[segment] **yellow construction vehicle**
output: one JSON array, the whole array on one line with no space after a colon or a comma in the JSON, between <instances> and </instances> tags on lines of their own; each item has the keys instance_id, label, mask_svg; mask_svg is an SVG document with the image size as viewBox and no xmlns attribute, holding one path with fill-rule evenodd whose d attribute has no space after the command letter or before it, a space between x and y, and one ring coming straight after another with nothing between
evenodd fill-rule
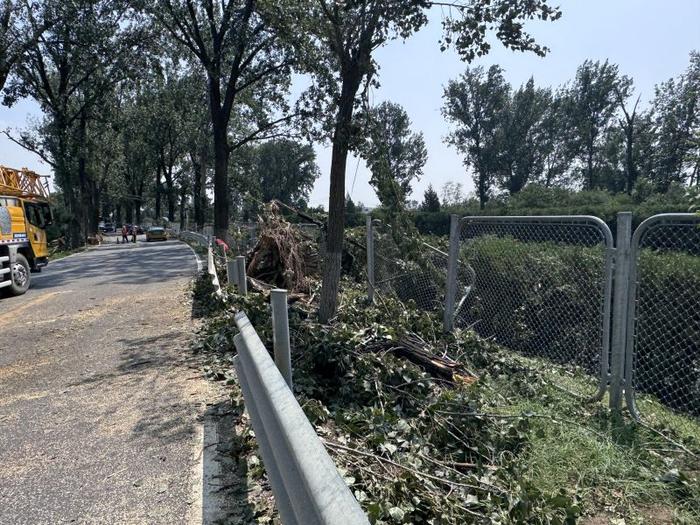
<instances>
[{"instance_id":1,"label":"yellow construction vehicle","mask_svg":"<svg viewBox=\"0 0 700 525\"><path fill-rule=\"evenodd\" d=\"M48 264L48 252L46 228L52 223L48 186L43 177L25 168L18 170L0 166L0 289L6 289L13 295L22 295L30 286L30 273L39 271Z\"/></svg>"}]
</instances>

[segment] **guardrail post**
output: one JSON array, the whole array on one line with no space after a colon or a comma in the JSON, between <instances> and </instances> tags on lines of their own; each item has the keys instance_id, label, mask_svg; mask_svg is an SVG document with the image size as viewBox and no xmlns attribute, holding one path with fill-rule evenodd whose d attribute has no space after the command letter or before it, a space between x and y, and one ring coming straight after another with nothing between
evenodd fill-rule
<instances>
[{"instance_id":1,"label":"guardrail post","mask_svg":"<svg viewBox=\"0 0 700 525\"><path fill-rule=\"evenodd\" d=\"M272 315L273 337L274 359L276 365L291 391L293 387L292 378L291 353L288 317L287 290L283 289L273 289L270 296Z\"/></svg>"},{"instance_id":2,"label":"guardrail post","mask_svg":"<svg viewBox=\"0 0 700 525\"><path fill-rule=\"evenodd\" d=\"M374 302L374 288L375 284L374 271L375 267L374 262L374 239L372 218L369 214L366 216L367 254L367 273L368 295L369 302Z\"/></svg>"},{"instance_id":3,"label":"guardrail post","mask_svg":"<svg viewBox=\"0 0 700 525\"><path fill-rule=\"evenodd\" d=\"M214 270L214 264L213 251L211 243L209 243L207 247L207 270L211 275Z\"/></svg>"},{"instance_id":4,"label":"guardrail post","mask_svg":"<svg viewBox=\"0 0 700 525\"><path fill-rule=\"evenodd\" d=\"M239 294L243 295L247 295L247 280L246 273L245 256L238 256L235 258L236 266L237 286Z\"/></svg>"},{"instance_id":5,"label":"guardrail post","mask_svg":"<svg viewBox=\"0 0 700 525\"><path fill-rule=\"evenodd\" d=\"M615 253L613 301L610 389L609 405L610 409L617 412L621 410L624 368L627 320L627 312L630 272L630 254L632 219L632 212L619 212L617 216L617 233Z\"/></svg>"},{"instance_id":6,"label":"guardrail post","mask_svg":"<svg viewBox=\"0 0 700 525\"><path fill-rule=\"evenodd\" d=\"M228 284L238 286L237 266L235 257L227 260L227 272Z\"/></svg>"},{"instance_id":7,"label":"guardrail post","mask_svg":"<svg viewBox=\"0 0 700 525\"><path fill-rule=\"evenodd\" d=\"M446 333L452 331L453 327L453 318L456 292L457 268L460 238L459 225L459 216L452 213L450 223L450 229L447 280L445 294L445 304L443 322L443 329Z\"/></svg>"}]
</instances>

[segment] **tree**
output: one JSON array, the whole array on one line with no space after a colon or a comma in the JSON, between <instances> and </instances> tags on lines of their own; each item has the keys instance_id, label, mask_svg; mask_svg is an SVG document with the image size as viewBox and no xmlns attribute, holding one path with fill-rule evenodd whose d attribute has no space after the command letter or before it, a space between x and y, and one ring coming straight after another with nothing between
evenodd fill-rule
<instances>
[{"instance_id":1,"label":"tree","mask_svg":"<svg viewBox=\"0 0 700 525\"><path fill-rule=\"evenodd\" d=\"M658 191L665 192L673 182L681 183L689 179L697 165L697 156L700 149L700 144L697 139L700 128L700 53L692 52L690 65L686 71L676 79L671 79L656 87L655 97L652 104L654 114L653 118L656 132L655 162L652 176Z\"/></svg>"},{"instance_id":2,"label":"tree","mask_svg":"<svg viewBox=\"0 0 700 525\"><path fill-rule=\"evenodd\" d=\"M639 131L637 126L638 116L637 109L642 95L638 96L631 110L627 110L625 96L616 86L615 92L619 106L623 113L623 118L619 118L619 125L624 135L625 149L625 189L627 193L631 195L636 179L638 175L638 171L635 160L635 143Z\"/></svg>"},{"instance_id":3,"label":"tree","mask_svg":"<svg viewBox=\"0 0 700 525\"><path fill-rule=\"evenodd\" d=\"M125 79L141 66L139 53L135 52L146 39L140 27L132 25L128 17L130 13L121 0L102 0L88 3L74 0L44 2L47 18L55 21L32 46L26 49L21 61L16 63L13 77L6 87L5 101L11 103L19 98L29 96L37 101L48 118L38 138L24 132L17 142L22 146L38 154L53 167L56 182L62 191L65 206L70 215L69 242L71 246L78 246L87 235L96 233L97 226L94 211L96 186L88 166L88 141L91 122L101 114L100 106L107 100L115 85ZM40 31L40 22L30 17L29 20L34 34Z\"/></svg>"},{"instance_id":4,"label":"tree","mask_svg":"<svg viewBox=\"0 0 700 525\"><path fill-rule=\"evenodd\" d=\"M218 2L208 0L198 3L187 0L154 0L148 4L150 13L175 39L197 59L206 73L210 115L213 135L214 165L214 225L216 235L223 237L227 235L229 220L229 156L233 148L229 140L229 125L234 106L242 98L248 97L248 102L258 102L256 109L262 111L257 128L251 134L256 135L284 119L267 119L276 109L284 104L282 93L288 85L290 70L290 58L287 49L281 45L280 32L285 28L270 23L270 19L282 19L273 5L252 0L225 0ZM250 93L255 88L256 94Z\"/></svg>"},{"instance_id":5,"label":"tree","mask_svg":"<svg viewBox=\"0 0 700 525\"><path fill-rule=\"evenodd\" d=\"M448 120L457 126L448 136L447 141L464 154L464 165L473 170L473 177L482 210L490 196L493 184L498 171L499 126L504 116L503 112L508 103L510 89L499 66L493 65L486 73L482 67L470 68L456 80L450 81L444 92L445 105L442 112Z\"/></svg>"},{"instance_id":6,"label":"tree","mask_svg":"<svg viewBox=\"0 0 700 525\"><path fill-rule=\"evenodd\" d=\"M618 98L628 98L632 80L619 74L617 66L606 61L603 63L586 60L577 70L574 82L567 91L564 103L567 117L567 126L570 132L569 142L573 157L580 162L584 189L594 189L599 185L598 172L600 170L606 134L613 121L619 103Z\"/></svg>"},{"instance_id":7,"label":"tree","mask_svg":"<svg viewBox=\"0 0 700 525\"><path fill-rule=\"evenodd\" d=\"M564 108L563 93L559 90L553 93L549 104L540 123L541 138L542 172L536 177L537 182L547 187L558 186L571 186L571 182L567 176L571 162L571 149L568 144L568 133Z\"/></svg>"},{"instance_id":8,"label":"tree","mask_svg":"<svg viewBox=\"0 0 700 525\"><path fill-rule=\"evenodd\" d=\"M27 50L36 45L39 39L46 29L52 25L52 18L48 17L44 5L32 3L27 0L0 0L0 91L2 91L9 76L17 63L21 61Z\"/></svg>"},{"instance_id":9,"label":"tree","mask_svg":"<svg viewBox=\"0 0 700 525\"><path fill-rule=\"evenodd\" d=\"M437 192L433 188L431 184L429 184L427 189L425 190L423 203L421 205L421 209L426 212L440 212L440 201Z\"/></svg>"},{"instance_id":10,"label":"tree","mask_svg":"<svg viewBox=\"0 0 700 525\"><path fill-rule=\"evenodd\" d=\"M507 103L501 112L498 112L496 157L498 185L512 195L523 189L527 183L543 171L546 156L548 136L544 117L552 102L551 90L535 88L532 76L526 84L518 89L507 99Z\"/></svg>"},{"instance_id":11,"label":"tree","mask_svg":"<svg viewBox=\"0 0 700 525\"><path fill-rule=\"evenodd\" d=\"M317 115L321 136L332 140L327 240L319 314L320 322L327 322L335 314L341 270L344 219L345 175L347 160L354 134L353 115L362 100L358 96L361 86L376 83L377 66L373 57L374 51L393 38L407 38L427 23L427 12L432 6L441 7L442 3L423 0L359 0L351 3L325 0L309 3L301 2L293 3L288 15L304 23L298 32L303 36L299 44L303 49L305 71L311 73L315 80L304 108L306 112ZM453 46L462 58L469 60L487 53L490 47L486 36L492 28L501 42L512 49L544 54L546 50L524 31L523 19L557 19L561 12L547 5L546 0L505 0L495 3L485 0L449 2L450 9L443 21L445 36L441 44L442 49Z\"/></svg>"},{"instance_id":12,"label":"tree","mask_svg":"<svg viewBox=\"0 0 700 525\"><path fill-rule=\"evenodd\" d=\"M462 189L462 184L457 182L448 181L443 186L441 191L442 195L442 203L443 207L453 207L461 205L464 201L464 197Z\"/></svg>"},{"instance_id":13,"label":"tree","mask_svg":"<svg viewBox=\"0 0 700 525\"><path fill-rule=\"evenodd\" d=\"M249 187L259 200L266 202L276 199L299 208L305 208L311 191L316 180L320 176L320 171L315 161L315 153L311 145L300 143L290 139L274 139L253 147L251 152L254 156L251 160L252 175L247 182Z\"/></svg>"},{"instance_id":14,"label":"tree","mask_svg":"<svg viewBox=\"0 0 700 525\"><path fill-rule=\"evenodd\" d=\"M382 205L390 210L397 211L404 209L406 198L411 192L411 182L421 176L423 168L427 160L427 152L422 133L410 132L411 122L406 112L400 105L389 102L385 102L359 115L358 120L364 123L364 133L357 147L359 154L366 162L372 174L370 181Z\"/></svg>"}]
</instances>

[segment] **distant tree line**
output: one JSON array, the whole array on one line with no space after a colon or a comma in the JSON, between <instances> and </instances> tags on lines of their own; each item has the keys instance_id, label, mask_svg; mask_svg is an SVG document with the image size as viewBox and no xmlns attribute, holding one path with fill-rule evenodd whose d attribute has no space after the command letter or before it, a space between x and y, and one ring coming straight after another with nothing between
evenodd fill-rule
<instances>
[{"instance_id":1,"label":"distant tree line","mask_svg":"<svg viewBox=\"0 0 700 525\"><path fill-rule=\"evenodd\" d=\"M443 114L453 127L447 139L464 157L464 164L472 175L476 194L481 207L498 195L515 195L530 184L586 190L601 189L632 194L638 183L664 194L673 185L700 186L700 52L690 53L690 64L684 73L656 86L654 95L645 109L640 106L641 94L636 93L632 79L620 73L617 66L608 62L587 61L578 67L574 80L557 89L537 87L533 79L516 89L507 83L499 66L470 68L445 88ZM443 190L443 202L449 206L459 199L460 187L448 184ZM429 205L427 192L425 206Z\"/></svg>"}]
</instances>

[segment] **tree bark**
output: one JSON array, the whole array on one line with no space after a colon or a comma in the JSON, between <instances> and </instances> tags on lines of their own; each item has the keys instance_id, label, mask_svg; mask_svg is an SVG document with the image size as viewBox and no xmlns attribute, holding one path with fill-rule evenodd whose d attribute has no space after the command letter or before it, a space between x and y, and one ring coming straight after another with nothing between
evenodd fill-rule
<instances>
[{"instance_id":1,"label":"tree bark","mask_svg":"<svg viewBox=\"0 0 700 525\"><path fill-rule=\"evenodd\" d=\"M179 221L180 229L182 232L185 228L186 209L187 199L187 189L186 185L182 184L179 198L180 202L179 209Z\"/></svg>"},{"instance_id":2,"label":"tree bark","mask_svg":"<svg viewBox=\"0 0 700 525\"><path fill-rule=\"evenodd\" d=\"M175 216L177 204L177 194L174 187L174 182L172 174L172 165L165 172L165 178L167 194L168 206L168 219L171 223L175 221Z\"/></svg>"},{"instance_id":3,"label":"tree bark","mask_svg":"<svg viewBox=\"0 0 700 525\"><path fill-rule=\"evenodd\" d=\"M157 222L160 219L161 215L161 166L160 161L157 166L156 180L155 187L155 216Z\"/></svg>"},{"instance_id":4,"label":"tree bark","mask_svg":"<svg viewBox=\"0 0 700 525\"><path fill-rule=\"evenodd\" d=\"M228 232L229 220L228 159L229 161L229 148L227 134L228 123L226 119L222 118L216 118L213 124L214 132L214 216L214 230L216 237L225 238Z\"/></svg>"},{"instance_id":5,"label":"tree bark","mask_svg":"<svg viewBox=\"0 0 700 525\"><path fill-rule=\"evenodd\" d=\"M344 79L334 132L330 176L329 213L326 234L326 245L319 313L319 321L326 324L336 313L341 270L344 229L345 195L345 176L350 138L352 117L354 106L354 98L360 83L361 76L355 71L355 75L345 80Z\"/></svg>"}]
</instances>

